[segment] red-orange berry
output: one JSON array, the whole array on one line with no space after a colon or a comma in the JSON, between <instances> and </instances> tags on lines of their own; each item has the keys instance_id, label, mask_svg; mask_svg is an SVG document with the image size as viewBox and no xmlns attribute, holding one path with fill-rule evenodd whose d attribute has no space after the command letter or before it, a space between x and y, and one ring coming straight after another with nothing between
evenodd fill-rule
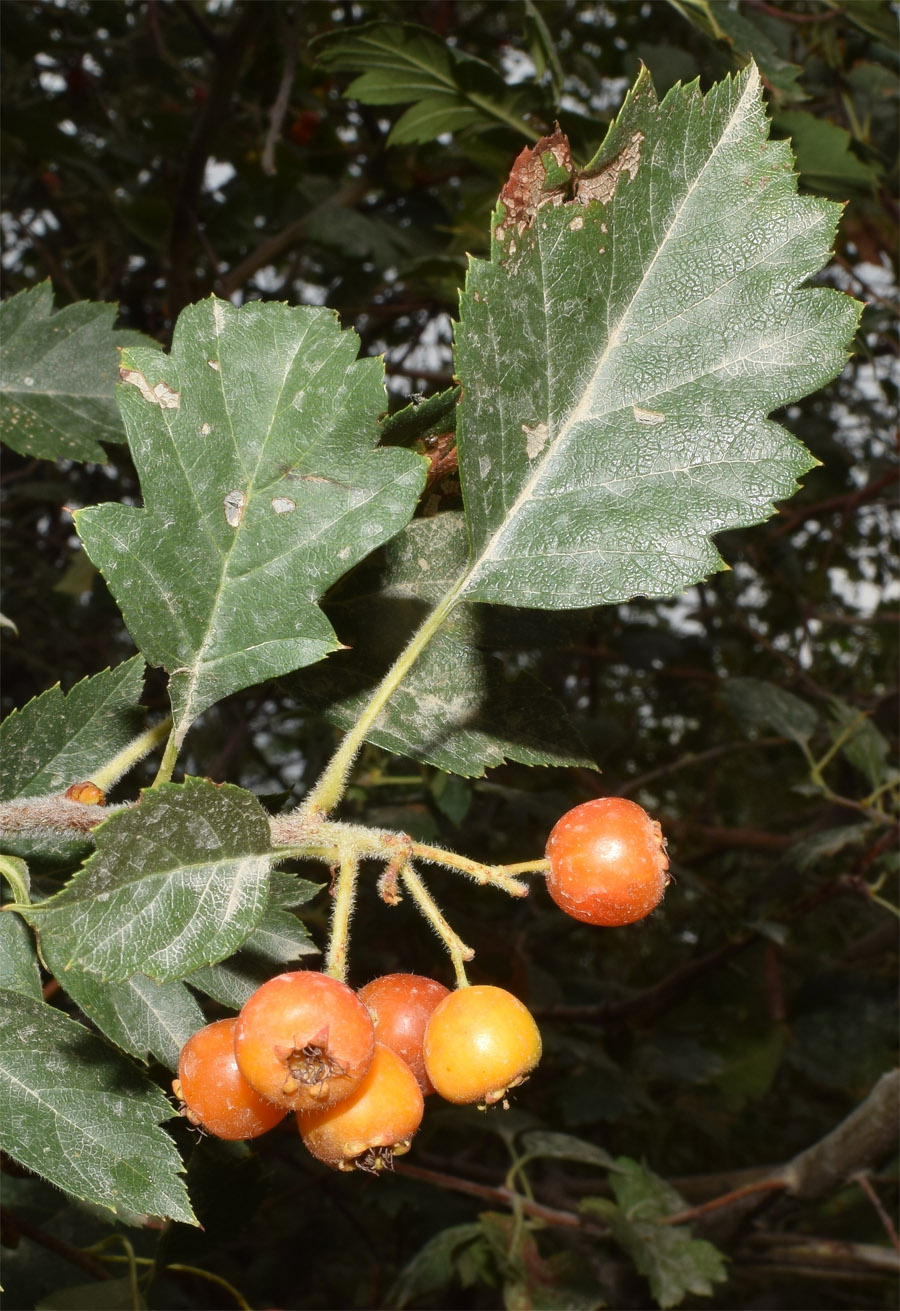
<instances>
[{"instance_id":1,"label":"red-orange berry","mask_svg":"<svg viewBox=\"0 0 900 1311\"><path fill-rule=\"evenodd\" d=\"M373 1060L364 1078L351 1095L335 1106L321 1110L297 1113L297 1122L304 1144L315 1157L332 1167L343 1170L360 1169L375 1173L392 1166L393 1157L406 1153L422 1119L424 1107L423 1095L411 1070L397 1053L377 1042Z\"/></svg>"},{"instance_id":2,"label":"red-orange berry","mask_svg":"<svg viewBox=\"0 0 900 1311\"><path fill-rule=\"evenodd\" d=\"M283 1119L287 1112L264 1098L249 1085L239 1071L234 1052L235 1017L211 1023L193 1035L183 1047L179 1057L178 1078L173 1081L173 1092L182 1104L181 1111L192 1124L200 1126L214 1136L228 1140L245 1140L255 1138L271 1129Z\"/></svg>"},{"instance_id":3,"label":"red-orange berry","mask_svg":"<svg viewBox=\"0 0 900 1311\"><path fill-rule=\"evenodd\" d=\"M425 1069L423 1044L426 1027L435 1008L449 993L449 989L436 980L415 974L395 973L376 978L359 990L358 995L368 1009L374 1023L376 1040L398 1054L412 1070L424 1095L429 1095L434 1089Z\"/></svg>"},{"instance_id":4,"label":"red-orange berry","mask_svg":"<svg viewBox=\"0 0 900 1311\"><path fill-rule=\"evenodd\" d=\"M235 1052L238 1065L247 1082L266 1098L288 1109L306 1110L331 1106L350 1095L368 1070L374 1051L374 1028L367 1009L347 985L326 975L311 971L295 971L278 975L260 987L242 1007L235 1034Z\"/></svg>"},{"instance_id":5,"label":"red-orange berry","mask_svg":"<svg viewBox=\"0 0 900 1311\"><path fill-rule=\"evenodd\" d=\"M622 926L645 918L660 902L669 881L667 856L660 826L637 804L624 798L612 797L590 800L563 815L552 830L545 850L550 866L546 882L551 898L569 915L583 922L605 926Z\"/></svg>"},{"instance_id":6,"label":"red-orange berry","mask_svg":"<svg viewBox=\"0 0 900 1311\"><path fill-rule=\"evenodd\" d=\"M540 1033L528 1009L508 991L488 985L478 985L462 988L450 994L436 1008L426 1029L424 1048L426 1069L436 1091L447 1100L458 1104L473 1103L488 1105L506 1101L506 1092L522 1083L540 1060L542 1048Z\"/></svg>"}]
</instances>

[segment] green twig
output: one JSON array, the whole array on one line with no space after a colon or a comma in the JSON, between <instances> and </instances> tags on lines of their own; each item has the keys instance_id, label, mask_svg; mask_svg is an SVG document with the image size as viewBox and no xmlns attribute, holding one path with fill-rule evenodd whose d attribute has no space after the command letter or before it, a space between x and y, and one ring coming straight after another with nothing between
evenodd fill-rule
<instances>
[{"instance_id":1,"label":"green twig","mask_svg":"<svg viewBox=\"0 0 900 1311\"><path fill-rule=\"evenodd\" d=\"M97 772L91 776L91 781L107 793L115 782L156 747L172 729L172 717L167 717L137 737L110 760Z\"/></svg>"},{"instance_id":2,"label":"green twig","mask_svg":"<svg viewBox=\"0 0 900 1311\"><path fill-rule=\"evenodd\" d=\"M30 902L30 895L27 865L21 859L0 854L0 873L5 878L13 892L15 908L28 906ZM20 867L20 865L24 870L24 875Z\"/></svg>"},{"instance_id":3,"label":"green twig","mask_svg":"<svg viewBox=\"0 0 900 1311\"><path fill-rule=\"evenodd\" d=\"M305 815L327 815L336 807L344 793L349 773L355 759L370 730L393 694L401 684L418 657L436 634L454 608L468 575L463 575L428 616L381 681L364 709L335 752L316 784L298 809Z\"/></svg>"},{"instance_id":4,"label":"green twig","mask_svg":"<svg viewBox=\"0 0 900 1311\"><path fill-rule=\"evenodd\" d=\"M353 912L359 864L356 852L345 848L342 852L340 866L335 889L330 938L323 972L342 982L346 982L350 923Z\"/></svg>"},{"instance_id":5,"label":"green twig","mask_svg":"<svg viewBox=\"0 0 900 1311\"><path fill-rule=\"evenodd\" d=\"M434 901L411 864L407 862L400 871L400 877L419 908L443 942L451 958L458 988L468 987L468 980L465 970L464 962L473 959L474 951L465 944L454 931Z\"/></svg>"},{"instance_id":6,"label":"green twig","mask_svg":"<svg viewBox=\"0 0 900 1311\"><path fill-rule=\"evenodd\" d=\"M171 780L180 747L180 739L175 725L170 720L170 728L167 743L155 778L152 785L153 789Z\"/></svg>"},{"instance_id":7,"label":"green twig","mask_svg":"<svg viewBox=\"0 0 900 1311\"><path fill-rule=\"evenodd\" d=\"M870 900L900 919L900 909L884 898L877 894L867 884L868 895Z\"/></svg>"}]
</instances>

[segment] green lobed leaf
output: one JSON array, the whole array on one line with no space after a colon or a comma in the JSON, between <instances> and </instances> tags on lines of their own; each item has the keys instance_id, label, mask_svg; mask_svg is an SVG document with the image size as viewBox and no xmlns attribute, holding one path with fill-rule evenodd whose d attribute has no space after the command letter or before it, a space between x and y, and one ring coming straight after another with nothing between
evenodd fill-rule
<instances>
[{"instance_id":1,"label":"green lobed leaf","mask_svg":"<svg viewBox=\"0 0 900 1311\"><path fill-rule=\"evenodd\" d=\"M768 32L777 29L778 24L766 23L766 17L710 0L669 0L684 16L717 42L724 42L731 46L738 61L743 64L753 58L776 96L796 103L810 98L799 83L804 71L802 66L785 58Z\"/></svg>"},{"instance_id":2,"label":"green lobed leaf","mask_svg":"<svg viewBox=\"0 0 900 1311\"><path fill-rule=\"evenodd\" d=\"M774 684L753 678L734 678L724 681L722 695L729 708L747 727L767 726L800 744L808 742L816 730L819 721L818 712L804 701Z\"/></svg>"},{"instance_id":3,"label":"green lobed leaf","mask_svg":"<svg viewBox=\"0 0 900 1311\"><path fill-rule=\"evenodd\" d=\"M596 1216L609 1225L617 1241L630 1255L638 1271L648 1278L653 1296L661 1308L677 1307L687 1295L712 1296L714 1283L727 1280L724 1259L715 1246L705 1240L694 1240L686 1227L661 1224L660 1220L685 1208L686 1204L674 1188L638 1162L622 1157L616 1160L622 1171L609 1176L617 1205L601 1199L587 1198L582 1201L582 1213Z\"/></svg>"},{"instance_id":4,"label":"green lobed leaf","mask_svg":"<svg viewBox=\"0 0 900 1311\"><path fill-rule=\"evenodd\" d=\"M459 387L452 387L417 402L412 402L385 419L382 428L383 439L391 444L408 445L415 441L426 442L431 437L454 432L460 391Z\"/></svg>"},{"instance_id":5,"label":"green lobed leaf","mask_svg":"<svg viewBox=\"0 0 900 1311\"><path fill-rule=\"evenodd\" d=\"M603 1149L592 1143L568 1134L540 1130L527 1132L521 1137L519 1148L525 1159L551 1158L568 1160L616 1172L622 1169L614 1159Z\"/></svg>"},{"instance_id":6,"label":"green lobed leaf","mask_svg":"<svg viewBox=\"0 0 900 1311\"><path fill-rule=\"evenodd\" d=\"M841 752L850 764L862 774L871 787L876 788L884 783L894 763L890 744L870 718L833 695L830 699L830 708L833 721L832 736L842 741Z\"/></svg>"},{"instance_id":7,"label":"green lobed leaf","mask_svg":"<svg viewBox=\"0 0 900 1311\"><path fill-rule=\"evenodd\" d=\"M84 1027L44 1003L11 991L0 992L0 1144L14 1160L76 1197L112 1211L119 1209L191 1222L195 1221L179 1171L182 1167L173 1141L159 1126L174 1110L161 1091Z\"/></svg>"},{"instance_id":8,"label":"green lobed leaf","mask_svg":"<svg viewBox=\"0 0 900 1311\"><path fill-rule=\"evenodd\" d=\"M213 298L187 308L178 319L171 353L125 351L119 399L146 506L101 505L77 512L76 526L89 554L103 573L147 662L167 668L179 741L196 715L228 693L317 661L340 645L316 601L330 584L406 524L424 481L424 461L408 451L377 449L378 416L385 408L382 360L357 358L358 337L341 329L330 310L256 302L238 308Z\"/></svg>"},{"instance_id":9,"label":"green lobed leaf","mask_svg":"<svg viewBox=\"0 0 900 1311\"><path fill-rule=\"evenodd\" d=\"M863 161L851 149L853 138L845 127L810 113L798 111L789 113L779 113L775 120L775 127L789 137L796 156L798 169L805 185L814 190L822 190L832 195L844 197L851 191L871 192L878 185L880 170L874 165Z\"/></svg>"},{"instance_id":10,"label":"green lobed leaf","mask_svg":"<svg viewBox=\"0 0 900 1311\"><path fill-rule=\"evenodd\" d=\"M118 360L117 347L140 345L154 350L152 339L132 330L115 330L116 305L81 301L53 313L53 291L49 280L0 303L0 438L15 451L28 456L105 462L108 456L99 442L122 442L125 432L114 400Z\"/></svg>"},{"instance_id":11,"label":"green lobed leaf","mask_svg":"<svg viewBox=\"0 0 900 1311\"><path fill-rule=\"evenodd\" d=\"M251 953L239 952L223 962L199 968L187 976L186 982L214 1001L231 1010L239 1011L254 992L273 975L271 962Z\"/></svg>"},{"instance_id":12,"label":"green lobed leaf","mask_svg":"<svg viewBox=\"0 0 900 1311\"><path fill-rule=\"evenodd\" d=\"M225 961L195 970L187 977L186 982L226 1007L239 1010L258 987L273 974L273 965L284 966L306 955L318 954L320 950L311 937L305 925L283 907L303 904L323 886L276 871L271 876L270 903L259 924L246 940L239 951Z\"/></svg>"},{"instance_id":13,"label":"green lobed leaf","mask_svg":"<svg viewBox=\"0 0 900 1311\"><path fill-rule=\"evenodd\" d=\"M523 92L512 89L491 65L449 45L431 30L412 24L372 23L356 27L351 31L337 29L311 42L318 64L334 71L350 70L360 74L345 91L346 96L374 106L414 102L391 129L388 145L425 143L446 132L505 125L534 138L529 124L523 116L530 103Z\"/></svg>"},{"instance_id":14,"label":"green lobed leaf","mask_svg":"<svg viewBox=\"0 0 900 1311\"><path fill-rule=\"evenodd\" d=\"M150 1055L171 1070L177 1070L179 1051L190 1036L206 1024L205 1016L191 992L179 981L159 983L138 972L123 982L108 982L91 973L65 963L59 956L57 939L52 935L42 936L42 947L47 968L60 979L67 993L87 1018L108 1038L124 1051L146 1063Z\"/></svg>"},{"instance_id":15,"label":"green lobed leaf","mask_svg":"<svg viewBox=\"0 0 900 1311\"><path fill-rule=\"evenodd\" d=\"M481 1223L473 1222L453 1226L440 1232L429 1239L403 1269L385 1297L385 1306L398 1311L432 1291L445 1287L452 1282L461 1252L474 1243L484 1244L484 1233Z\"/></svg>"},{"instance_id":16,"label":"green lobed leaf","mask_svg":"<svg viewBox=\"0 0 900 1311\"><path fill-rule=\"evenodd\" d=\"M471 777L512 759L529 765L593 766L564 707L539 680L525 670L510 678L502 662L490 651L490 638L483 629L490 618L483 607L460 605L416 662L368 734L369 740L388 750L426 762L448 772ZM302 695L320 705L337 725L348 729L355 721L374 684L400 652L410 632L426 612L450 588L465 565L467 550L465 526L460 514L451 512L413 521L388 547L384 571L366 580L361 577L356 595L335 606L332 612L340 633L352 648L318 669L306 672L299 681Z\"/></svg>"},{"instance_id":17,"label":"green lobed leaf","mask_svg":"<svg viewBox=\"0 0 900 1311\"><path fill-rule=\"evenodd\" d=\"M269 902L270 906L293 908L306 904L316 896L325 885L279 870L273 870L270 879L270 889Z\"/></svg>"},{"instance_id":18,"label":"green lobed leaf","mask_svg":"<svg viewBox=\"0 0 900 1311\"><path fill-rule=\"evenodd\" d=\"M859 846L874 836L875 827L872 823L845 824L840 827L821 830L802 839L789 848L785 858L800 870L812 869L822 860L839 853L850 847Z\"/></svg>"},{"instance_id":19,"label":"green lobed leaf","mask_svg":"<svg viewBox=\"0 0 900 1311\"><path fill-rule=\"evenodd\" d=\"M42 998L41 981L33 935L17 913L9 911L0 914L0 988L23 994L39 1002Z\"/></svg>"},{"instance_id":20,"label":"green lobed leaf","mask_svg":"<svg viewBox=\"0 0 900 1311\"><path fill-rule=\"evenodd\" d=\"M267 905L269 867L272 860L268 819L255 797L239 788L188 777L183 784L169 784L143 792L139 806L113 814L95 831L96 851L60 893L26 913L58 964L57 977L66 988L65 971L74 966L116 983L140 972L159 982L179 979L201 965L220 960L235 951L260 923Z\"/></svg>"},{"instance_id":21,"label":"green lobed leaf","mask_svg":"<svg viewBox=\"0 0 900 1311\"><path fill-rule=\"evenodd\" d=\"M21 710L13 711L0 725L0 801L61 791L74 782L86 781L129 743L140 728L143 714L139 701L143 689L144 661L139 655L121 664L80 681L65 695L57 685L27 703Z\"/></svg>"},{"instance_id":22,"label":"green lobed leaf","mask_svg":"<svg viewBox=\"0 0 900 1311\"><path fill-rule=\"evenodd\" d=\"M567 173L576 198L543 183L567 163L568 144L559 132L519 159L494 216L491 261L472 260L461 304L456 370L464 389L457 422L459 462L473 556L457 592L466 599L545 608L579 607L675 593L723 566L710 535L763 520L814 461L793 437L765 417L770 411L824 384L841 369L861 307L841 292L801 287L828 259L840 207L797 194L788 144L769 141L758 71L753 67L702 95L697 86L675 86L659 105L645 69L598 153L583 174Z\"/></svg>"}]
</instances>

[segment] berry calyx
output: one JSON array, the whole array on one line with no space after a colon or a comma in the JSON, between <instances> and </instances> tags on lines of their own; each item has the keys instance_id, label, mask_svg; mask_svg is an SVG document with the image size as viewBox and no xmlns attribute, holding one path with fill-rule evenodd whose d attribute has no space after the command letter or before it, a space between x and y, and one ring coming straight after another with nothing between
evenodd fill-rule
<instances>
[{"instance_id":1,"label":"berry calyx","mask_svg":"<svg viewBox=\"0 0 900 1311\"><path fill-rule=\"evenodd\" d=\"M507 1092L524 1081L540 1060L542 1048L540 1032L528 1009L509 992L489 984L462 988L446 997L436 1008L426 1029L424 1051L426 1069L436 1091L447 1100L459 1104L475 1103L485 1106L506 1102Z\"/></svg>"},{"instance_id":2,"label":"berry calyx","mask_svg":"<svg viewBox=\"0 0 900 1311\"><path fill-rule=\"evenodd\" d=\"M637 804L625 798L609 797L589 801L564 814L551 831L545 852L550 865L546 883L551 897L565 913L583 922L610 927L626 925L644 918L660 903L669 880L667 855L660 826Z\"/></svg>"},{"instance_id":3,"label":"berry calyx","mask_svg":"<svg viewBox=\"0 0 900 1311\"><path fill-rule=\"evenodd\" d=\"M262 985L246 1002L238 1018L235 1034L235 1053L239 1069L249 1084L265 1097L286 1109L301 1110L329 1107L349 1096L361 1081L370 1066L374 1049L374 1028L367 1009L347 985L327 975L311 971L295 971L282 974Z\"/></svg>"},{"instance_id":4,"label":"berry calyx","mask_svg":"<svg viewBox=\"0 0 900 1311\"><path fill-rule=\"evenodd\" d=\"M178 1077L172 1083L173 1092L181 1103L180 1112L194 1125L221 1139L236 1141L253 1139L270 1130L284 1118L286 1110L265 1099L246 1082L237 1066L234 1050L234 1033L237 1022L236 1017L215 1022L196 1032L185 1044L179 1056Z\"/></svg>"},{"instance_id":5,"label":"berry calyx","mask_svg":"<svg viewBox=\"0 0 900 1311\"><path fill-rule=\"evenodd\" d=\"M369 1070L352 1094L333 1107L297 1113L297 1122L304 1144L316 1158L330 1166L344 1171L358 1169L373 1173L391 1168L394 1157L406 1153L421 1121L424 1109L424 1098L414 1075L401 1057L384 1045L377 1043Z\"/></svg>"},{"instance_id":6,"label":"berry calyx","mask_svg":"<svg viewBox=\"0 0 900 1311\"><path fill-rule=\"evenodd\" d=\"M438 981L424 976L406 973L395 973L376 978L359 990L358 995L367 1008L374 1023L376 1040L392 1050L404 1060L413 1072L425 1097L435 1090L426 1072L423 1050L425 1030L435 1008L449 993L449 989Z\"/></svg>"}]
</instances>

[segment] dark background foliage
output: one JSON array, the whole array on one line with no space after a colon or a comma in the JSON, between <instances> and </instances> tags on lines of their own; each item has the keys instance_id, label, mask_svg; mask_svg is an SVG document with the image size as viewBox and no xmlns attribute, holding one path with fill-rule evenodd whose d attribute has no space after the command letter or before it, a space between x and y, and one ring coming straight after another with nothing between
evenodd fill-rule
<instances>
[{"instance_id":1,"label":"dark background foliage","mask_svg":"<svg viewBox=\"0 0 900 1311\"><path fill-rule=\"evenodd\" d=\"M207 1270L233 1283L255 1307L382 1307L399 1272L431 1236L503 1205L455 1190L453 1180L499 1187L510 1164L504 1135L526 1123L563 1131L646 1162L694 1204L762 1176L837 1124L895 1061L896 885L890 766L895 756L897 621L895 478L896 22L882 0L721 5L646 3L296 3L6 2L2 5L5 295L51 278L58 302L118 300L123 323L167 342L181 307L208 294L331 305L361 336L364 353L386 353L393 405L451 384L450 332L467 253L484 254L491 207L523 139L561 122L580 162L591 157L643 59L662 93L677 79L710 83L756 56L779 134L794 137L801 186L848 202L833 263L822 277L868 302L853 359L835 385L778 416L822 462L770 523L720 540L731 569L678 599L559 615L538 645L527 617L496 614L487 637L514 671L532 669L564 700L602 774L505 767L471 783L366 749L346 810L499 863L536 857L559 812L602 791L634 796L664 821L677 882L648 923L610 933L562 918L539 888L523 904L444 881L434 891L477 955L472 978L511 987L537 1013L547 1056L507 1119L433 1108L412 1158L433 1179L334 1177L307 1160L286 1131L248 1150L180 1137L203 1230L121 1229L139 1255ZM5 459L3 609L19 630L5 641L4 709L119 662L134 650L108 594L77 547L68 510L140 493L124 447L111 446L105 466ZM709 1232L730 1255L730 1281L712 1299L720 1307L882 1307L895 1305L895 1286L852 1245L888 1243L868 1192L851 1184L815 1202L777 1201L742 1227ZM371 21L421 23L450 47L484 60L482 98L510 111L420 145L387 140L403 106L366 104L342 95L351 79L313 38ZM186 770L238 783L268 798L298 797L330 753L334 731L287 685L246 690L209 711L188 738ZM8 1306L22 1306L98 1273L73 1252L113 1231L36 1180L6 1175ZM617 1248L551 1226L531 1254L534 1304L647 1306L647 1286ZM447 975L435 942L406 906L388 910L366 889L354 938L353 983L396 968ZM427 1268L410 1305L493 1308L512 1296L502 1260L485 1245ZM547 1161L532 1176L539 1199L562 1210L605 1188L600 1170ZM149 1293L154 1307L224 1307L231 1295L196 1273L160 1274ZM756 679L801 697L818 716L806 759L782 714L760 711L760 690ZM898 1201L895 1165L871 1183L888 1211ZM435 481L433 509L456 504L452 471ZM320 897L307 919L320 942L328 911ZM146 704L162 712L165 686L150 675ZM817 1265L826 1239L851 1244Z\"/></svg>"}]
</instances>

